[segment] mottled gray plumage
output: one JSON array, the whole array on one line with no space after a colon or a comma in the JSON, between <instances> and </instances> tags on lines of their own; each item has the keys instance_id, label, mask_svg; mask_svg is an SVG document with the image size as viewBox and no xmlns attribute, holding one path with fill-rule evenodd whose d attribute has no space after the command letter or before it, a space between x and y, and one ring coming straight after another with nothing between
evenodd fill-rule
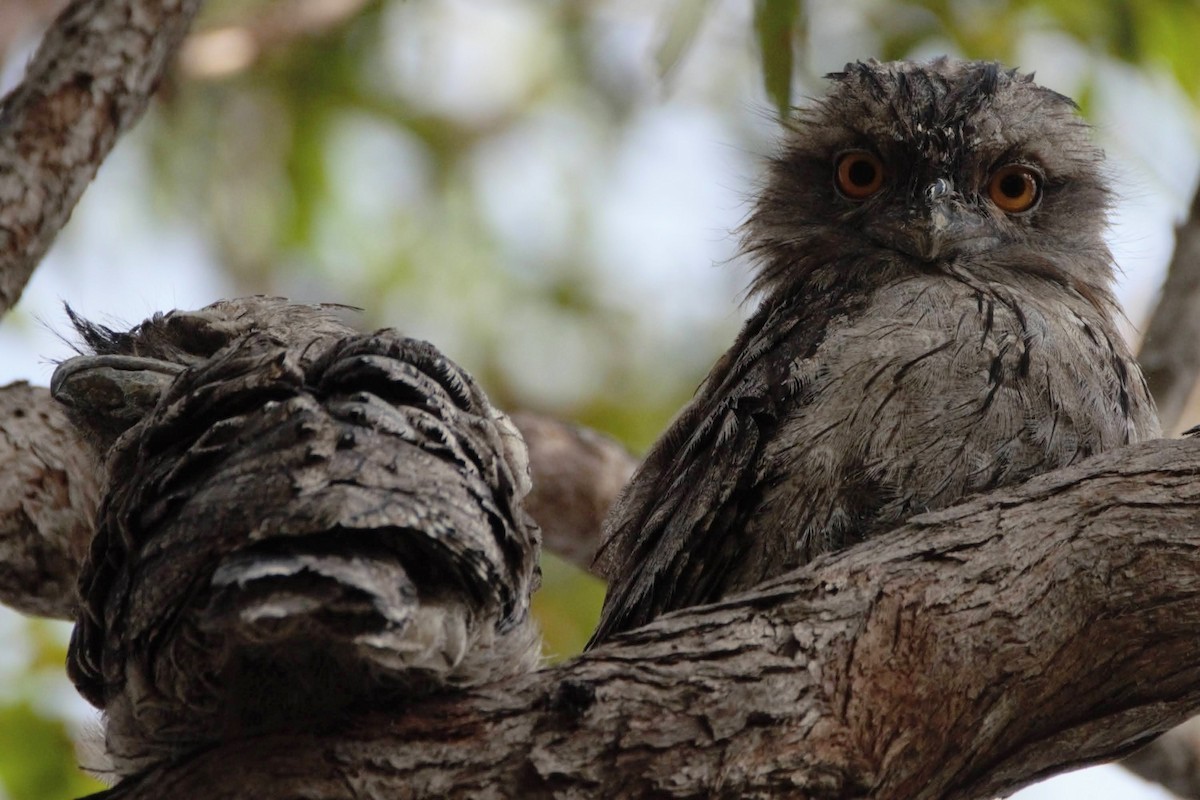
<instances>
[{"instance_id":1,"label":"mottled gray plumage","mask_svg":"<svg viewBox=\"0 0 1200 800\"><path fill-rule=\"evenodd\" d=\"M595 643L675 609L716 600L896 525L913 514L950 505L973 493L1020 481L1108 449L1159 435L1157 416L1141 375L1116 327L1112 258L1102 238L1110 195L1101 172L1102 155L1070 100L996 64L939 60L927 63L857 63L836 74L829 97L802 112L777 159L746 227L745 247L759 262L754 284L762 303L681 414L651 451L610 515L598 566L611 582ZM999 206L1024 190L1022 174L1038 189L1029 207L1010 214ZM866 163L847 185L836 171L850 153ZM1019 173L1015 183L994 184L1006 167ZM871 164L881 165L878 187Z\"/></svg>"},{"instance_id":2,"label":"mottled gray plumage","mask_svg":"<svg viewBox=\"0 0 1200 800\"><path fill-rule=\"evenodd\" d=\"M521 506L529 487L525 448L515 429L464 372L429 345L386 330L363 336L342 325L327 309L252 297L154 318L125 335L79 321L81 333L98 355L69 360L57 370L52 389L101 444L112 441L96 538L81 578L82 608L70 646L69 673L82 694L105 712L107 746L118 772L125 773L207 742L250 733L334 724L349 707L401 702L446 687L472 685L534 668L540 645L528 609L537 580L538 530Z\"/></svg>"}]
</instances>

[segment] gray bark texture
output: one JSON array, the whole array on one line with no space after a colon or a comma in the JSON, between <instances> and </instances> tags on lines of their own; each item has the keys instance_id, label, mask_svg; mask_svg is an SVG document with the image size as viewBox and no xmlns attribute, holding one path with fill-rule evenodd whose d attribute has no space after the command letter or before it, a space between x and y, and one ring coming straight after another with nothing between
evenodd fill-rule
<instances>
[{"instance_id":1,"label":"gray bark texture","mask_svg":"<svg viewBox=\"0 0 1200 800\"><path fill-rule=\"evenodd\" d=\"M1198 190L1186 218L1176 227L1176 244L1168 270L1168 274L1155 309L1150 318L1138 356L1147 385L1155 399L1164 432L1178 431L1200 421L1182 419L1200 373L1200 288L1200 190Z\"/></svg>"},{"instance_id":2,"label":"gray bark texture","mask_svg":"<svg viewBox=\"0 0 1200 800\"><path fill-rule=\"evenodd\" d=\"M827 557L748 594L662 618L564 665L459 695L370 710L333 732L239 740L153 770L102 795L106 800L219 798L622 797L703 798L987 798L1064 769L1124 755L1181 720L1200 703L1200 677L1195 643L1200 632L1200 483L1200 442L1157 441L1110 453L944 511L916 518L896 532Z\"/></svg>"},{"instance_id":3,"label":"gray bark texture","mask_svg":"<svg viewBox=\"0 0 1200 800\"><path fill-rule=\"evenodd\" d=\"M61 407L51 401L48 390L19 382L0 389L0 585L0 602L28 614L65 619L74 619L78 568L92 536L98 489L96 464L80 443Z\"/></svg>"},{"instance_id":4,"label":"gray bark texture","mask_svg":"<svg viewBox=\"0 0 1200 800\"><path fill-rule=\"evenodd\" d=\"M1155 399L1164 433L1180 432L1200 421L1187 415L1200 371L1200 191L1198 187L1185 219L1176 226L1176 242L1165 283L1149 320L1138 356L1144 376ZM1123 761L1122 765L1146 780L1157 782L1182 798L1200 798L1200 718L1194 718Z\"/></svg>"},{"instance_id":5,"label":"gray bark texture","mask_svg":"<svg viewBox=\"0 0 1200 800\"><path fill-rule=\"evenodd\" d=\"M0 315L16 304L29 279L117 138L141 117L169 59L182 40L202 0L76 0L65 9L47 33L27 70L24 81L0 102Z\"/></svg>"},{"instance_id":6,"label":"gray bark texture","mask_svg":"<svg viewBox=\"0 0 1200 800\"><path fill-rule=\"evenodd\" d=\"M0 603L34 616L73 620L77 611L76 581L94 529L100 478L97 462L62 406L53 402L47 389L20 382L0 387L0 507ZM601 524L605 512L637 462L620 444L598 432L530 412L518 412L512 418L528 446L533 487L526 501L527 510L543 530L545 548L581 569L588 570L601 537Z\"/></svg>"},{"instance_id":7,"label":"gray bark texture","mask_svg":"<svg viewBox=\"0 0 1200 800\"><path fill-rule=\"evenodd\" d=\"M506 416L492 407L475 382L431 345L385 330L364 336L340 323L329 308L256 297L219 302L199 311L157 315L126 334L76 320L93 353L60 363L50 389L104 455L104 487L94 538L80 576L81 605L68 653L67 672L83 696L104 712L107 751L117 774L133 774L153 763L251 733L325 726L351 706L479 685L536 668L540 641L528 611L540 553L540 532L521 504L530 486L525 444Z\"/></svg>"},{"instance_id":8,"label":"gray bark texture","mask_svg":"<svg viewBox=\"0 0 1200 800\"><path fill-rule=\"evenodd\" d=\"M542 528L544 547L584 570L592 570L595 554L601 542L601 527L609 509L637 466L637 461L619 442L592 430L531 412L519 412L512 415L512 420L526 441L534 487L525 499L525 507Z\"/></svg>"},{"instance_id":9,"label":"gray bark texture","mask_svg":"<svg viewBox=\"0 0 1200 800\"><path fill-rule=\"evenodd\" d=\"M203 0L75 0L62 11L43 39L20 84L0 101L0 318L16 303L29 279L118 137L139 119L175 50ZM45 390L19 383L0 388L0 552L0 600L24 612L67 618L74 615L74 580L90 534L98 480L66 419ZM0 21L25 25L65 4L49 0L26 7L0 9Z\"/></svg>"}]
</instances>

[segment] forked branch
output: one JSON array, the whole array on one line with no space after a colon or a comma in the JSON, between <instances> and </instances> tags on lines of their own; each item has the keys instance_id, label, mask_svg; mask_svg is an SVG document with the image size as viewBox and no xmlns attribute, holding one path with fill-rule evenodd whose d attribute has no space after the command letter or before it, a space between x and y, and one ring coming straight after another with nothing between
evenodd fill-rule
<instances>
[{"instance_id":1,"label":"forked branch","mask_svg":"<svg viewBox=\"0 0 1200 800\"><path fill-rule=\"evenodd\" d=\"M156 770L103 795L107 800L261 798L486 797L823 797L981 798L997 795L1069 767L1116 758L1184 719L1200 702L1200 670L1194 654L1200 627L1200 442L1158 441L1108 454L948 510L917 518L896 532L823 559L752 594L666 617L573 662L472 693L401 708L372 709L343 730L237 741Z\"/></svg>"}]
</instances>

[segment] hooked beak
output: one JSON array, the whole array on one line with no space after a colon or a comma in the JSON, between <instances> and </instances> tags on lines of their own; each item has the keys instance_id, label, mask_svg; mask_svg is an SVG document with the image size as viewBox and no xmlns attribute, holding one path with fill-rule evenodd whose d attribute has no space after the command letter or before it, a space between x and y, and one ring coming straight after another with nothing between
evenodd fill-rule
<instances>
[{"instance_id":1,"label":"hooked beak","mask_svg":"<svg viewBox=\"0 0 1200 800\"><path fill-rule=\"evenodd\" d=\"M958 255L981 252L994 246L999 240L979 214L966 207L948 179L938 178L925 189L920 200L913 202L900 220L883 221L868 228L868 234L881 245L903 253L926 263L931 263Z\"/></svg>"},{"instance_id":2,"label":"hooked beak","mask_svg":"<svg viewBox=\"0 0 1200 800\"><path fill-rule=\"evenodd\" d=\"M151 411L166 388L185 367L171 362L152 358L122 355L97 355L71 358L60 364L52 376L50 389L54 399L67 407L76 423L92 430L103 441L109 443Z\"/></svg>"}]
</instances>

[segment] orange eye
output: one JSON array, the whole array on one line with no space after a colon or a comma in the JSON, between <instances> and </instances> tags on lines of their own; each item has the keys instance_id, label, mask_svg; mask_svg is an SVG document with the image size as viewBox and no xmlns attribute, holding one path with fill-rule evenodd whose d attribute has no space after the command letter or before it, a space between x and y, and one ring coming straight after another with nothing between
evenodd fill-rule
<instances>
[{"instance_id":1,"label":"orange eye","mask_svg":"<svg viewBox=\"0 0 1200 800\"><path fill-rule=\"evenodd\" d=\"M836 164L835 183L838 190L849 199L861 201L866 199L878 192L882 186L884 175L883 165L879 158L867 151L852 151L840 156Z\"/></svg>"},{"instance_id":2,"label":"orange eye","mask_svg":"<svg viewBox=\"0 0 1200 800\"><path fill-rule=\"evenodd\" d=\"M1036 171L1029 167L1017 164L1010 164L999 169L993 173L988 183L988 194L992 202L1003 211L1010 214L1017 214L1027 211L1036 205L1041 195L1041 177Z\"/></svg>"}]
</instances>

